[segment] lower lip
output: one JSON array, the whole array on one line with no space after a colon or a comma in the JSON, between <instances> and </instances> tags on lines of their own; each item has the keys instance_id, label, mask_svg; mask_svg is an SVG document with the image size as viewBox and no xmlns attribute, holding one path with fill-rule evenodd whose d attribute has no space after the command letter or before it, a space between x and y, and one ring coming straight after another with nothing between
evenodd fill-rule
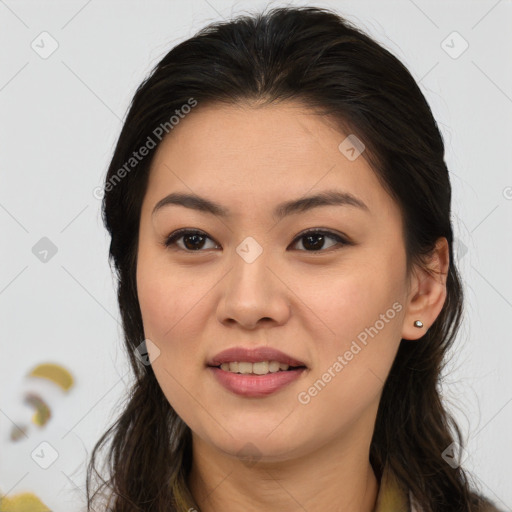
<instances>
[{"instance_id":1,"label":"lower lip","mask_svg":"<svg viewBox=\"0 0 512 512\"><path fill-rule=\"evenodd\" d=\"M240 374L222 370L216 367L209 367L220 384L233 393L247 397L264 397L276 392L297 379L303 374L306 368L302 368L294 370L280 371L263 375L256 375Z\"/></svg>"}]
</instances>

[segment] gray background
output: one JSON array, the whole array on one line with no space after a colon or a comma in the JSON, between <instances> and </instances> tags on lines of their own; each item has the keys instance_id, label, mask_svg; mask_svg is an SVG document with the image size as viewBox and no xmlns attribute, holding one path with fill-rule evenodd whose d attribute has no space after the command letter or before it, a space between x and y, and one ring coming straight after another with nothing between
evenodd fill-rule
<instances>
[{"instance_id":1,"label":"gray background","mask_svg":"<svg viewBox=\"0 0 512 512\"><path fill-rule=\"evenodd\" d=\"M268 2L233 2L225 0L163 1L82 1L50 2L0 0L0 148L0 222L2 233L0 280L0 310L2 330L0 362L0 490L12 495L29 489L40 494L54 510L83 510L85 457L108 424L115 418L130 377L121 342L121 330L113 280L107 261L109 240L100 220L100 202L92 192L101 185L131 97L139 83L171 47L193 34L209 22L266 6ZM333 8L373 35L407 65L425 93L446 141L446 157L454 188L453 215L458 263L466 289L466 317L447 367L442 393L468 441L465 467L471 471L480 490L506 511L512 508L509 461L512 457L510 427L512 419L512 342L508 325L512 315L512 182L510 144L512 133L512 4L511 0L451 1L404 0L391 2L389 1L274 2L270 5L314 5ZM46 361L60 362L73 372L77 385L57 409L48 427L15 445L7 440L25 374L36 364ZM46 471L35 463L30 453L46 440L60 456ZM44 236L56 246L57 252L43 263L32 251ZM49 57L40 53L51 50L53 45L59 45Z\"/></svg>"}]
</instances>

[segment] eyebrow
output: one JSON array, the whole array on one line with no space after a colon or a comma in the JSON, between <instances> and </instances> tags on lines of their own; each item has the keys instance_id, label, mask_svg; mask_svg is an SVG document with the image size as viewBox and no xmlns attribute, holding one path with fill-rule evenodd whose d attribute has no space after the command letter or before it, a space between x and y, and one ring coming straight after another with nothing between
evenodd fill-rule
<instances>
[{"instance_id":1,"label":"eyebrow","mask_svg":"<svg viewBox=\"0 0 512 512\"><path fill-rule=\"evenodd\" d=\"M323 206L350 206L358 208L369 213L370 211L367 205L361 200L350 193L336 190L327 190L317 194L284 202L277 205L273 212L273 217L278 220L290 215L305 212ZM159 201L155 206L152 213L154 215L165 206L172 205L177 205L218 216L224 218L228 218L232 217L231 212L223 206L212 201L194 194L182 193L171 193Z\"/></svg>"}]
</instances>

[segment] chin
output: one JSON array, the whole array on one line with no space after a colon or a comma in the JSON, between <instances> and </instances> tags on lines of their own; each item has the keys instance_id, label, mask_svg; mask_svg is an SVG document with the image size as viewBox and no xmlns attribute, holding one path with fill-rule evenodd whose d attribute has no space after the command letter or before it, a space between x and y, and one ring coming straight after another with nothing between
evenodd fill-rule
<instances>
[{"instance_id":1,"label":"chin","mask_svg":"<svg viewBox=\"0 0 512 512\"><path fill-rule=\"evenodd\" d=\"M232 432L233 436L227 434L220 439L211 439L210 441L216 449L224 453L229 456L239 459L247 459L247 466L251 465L257 462L273 462L284 461L300 455L301 447L300 441L292 434L282 433L269 436L269 432L272 432L272 428L257 432L250 433L246 430L239 434ZM290 444L290 439L293 439L293 445Z\"/></svg>"}]
</instances>

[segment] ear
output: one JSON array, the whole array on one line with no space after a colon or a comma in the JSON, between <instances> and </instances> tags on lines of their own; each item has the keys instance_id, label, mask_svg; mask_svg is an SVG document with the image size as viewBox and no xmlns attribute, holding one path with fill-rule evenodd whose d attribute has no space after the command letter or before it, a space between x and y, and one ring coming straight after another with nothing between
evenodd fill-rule
<instances>
[{"instance_id":1,"label":"ear","mask_svg":"<svg viewBox=\"0 0 512 512\"><path fill-rule=\"evenodd\" d=\"M421 338L435 321L442 309L447 295L446 283L449 266L449 246L446 238L442 237L437 240L435 248L428 257L427 268L415 266L411 278L410 287L402 331L402 339L415 340ZM414 325L415 320L419 320L423 323L423 327L419 328Z\"/></svg>"}]
</instances>

